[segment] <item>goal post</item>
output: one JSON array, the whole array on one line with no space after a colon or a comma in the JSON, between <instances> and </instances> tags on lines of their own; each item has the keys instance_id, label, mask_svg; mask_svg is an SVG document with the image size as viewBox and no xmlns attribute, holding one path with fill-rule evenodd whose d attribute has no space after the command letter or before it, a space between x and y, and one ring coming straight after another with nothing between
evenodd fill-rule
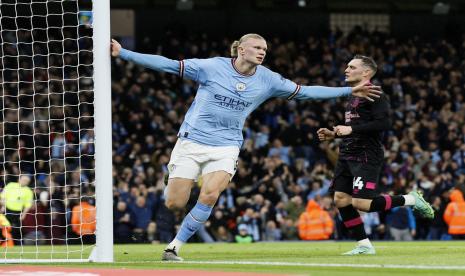
<instances>
[{"instance_id":1,"label":"goal post","mask_svg":"<svg viewBox=\"0 0 465 276\"><path fill-rule=\"evenodd\" d=\"M113 219L111 97L110 36L110 0L0 0L0 219L0 263L93 262L113 262Z\"/></svg>"},{"instance_id":2,"label":"goal post","mask_svg":"<svg viewBox=\"0 0 465 276\"><path fill-rule=\"evenodd\" d=\"M113 262L113 218L112 161L111 96L111 72L110 49L110 0L94 0L93 6L94 18L93 24L94 60L95 121L95 135L96 151L95 155L96 161L95 165L96 199L97 214L96 243L95 254L92 254L91 260L98 262Z\"/></svg>"}]
</instances>

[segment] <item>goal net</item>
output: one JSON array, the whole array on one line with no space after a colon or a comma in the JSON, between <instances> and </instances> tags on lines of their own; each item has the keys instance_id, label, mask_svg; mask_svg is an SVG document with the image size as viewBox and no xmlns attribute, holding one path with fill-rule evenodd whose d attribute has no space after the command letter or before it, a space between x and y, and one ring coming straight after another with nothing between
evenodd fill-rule
<instances>
[{"instance_id":1,"label":"goal net","mask_svg":"<svg viewBox=\"0 0 465 276\"><path fill-rule=\"evenodd\" d=\"M108 160L95 158L99 139L111 145L111 137L106 136L111 125L107 115L110 107L102 107L105 120L99 126L97 107L106 104L97 100L97 95L109 97L109 89L97 90L101 81L95 72L109 69L99 68L97 56L97 31L94 18L98 17L96 2L107 2L103 9L109 9L107 0L96 0L94 4L89 0L0 0L0 97L1 115L0 122L0 184L1 190L0 213L0 251L4 262L71 261L86 261L90 259L112 261L111 240L102 240L101 235L112 236L112 226L99 223L101 211L105 211L107 217L111 217L111 198L100 208L103 199L99 198L98 171L102 162L111 164L111 152ZM109 56L109 35L106 29L104 38L108 38L108 43L103 43ZM111 256L102 259L102 249L103 245ZM107 185L111 197L111 179L99 185ZM100 63L109 63L109 57L103 57ZM102 171L108 173L108 168L103 167Z\"/></svg>"}]
</instances>

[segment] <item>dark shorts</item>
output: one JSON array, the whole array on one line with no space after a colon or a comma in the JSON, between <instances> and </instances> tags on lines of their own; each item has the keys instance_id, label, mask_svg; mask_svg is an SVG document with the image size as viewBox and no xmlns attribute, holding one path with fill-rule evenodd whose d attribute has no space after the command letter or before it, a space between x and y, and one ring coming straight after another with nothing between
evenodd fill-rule
<instances>
[{"instance_id":1,"label":"dark shorts","mask_svg":"<svg viewBox=\"0 0 465 276\"><path fill-rule=\"evenodd\" d=\"M382 163L369 163L344 160L338 160L334 173L334 177L333 182L330 188L330 192L343 192L350 195L355 198L371 199L379 195L378 190L380 175L383 165Z\"/></svg>"}]
</instances>

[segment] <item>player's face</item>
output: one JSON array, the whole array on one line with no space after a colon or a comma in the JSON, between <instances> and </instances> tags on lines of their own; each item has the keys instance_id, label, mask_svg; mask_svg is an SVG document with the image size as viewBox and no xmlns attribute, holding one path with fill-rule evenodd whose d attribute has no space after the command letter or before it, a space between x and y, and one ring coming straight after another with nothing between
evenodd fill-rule
<instances>
[{"instance_id":1,"label":"player's face","mask_svg":"<svg viewBox=\"0 0 465 276\"><path fill-rule=\"evenodd\" d=\"M358 83L362 81L369 80L371 76L371 70L364 66L363 65L362 60L358 59L354 59L349 62L345 71L345 81L350 84L354 84Z\"/></svg>"},{"instance_id":2,"label":"player's face","mask_svg":"<svg viewBox=\"0 0 465 276\"><path fill-rule=\"evenodd\" d=\"M243 42L239 47L239 52L244 60L256 65L261 65L266 55L267 48L267 44L265 40L253 38L250 38Z\"/></svg>"}]
</instances>

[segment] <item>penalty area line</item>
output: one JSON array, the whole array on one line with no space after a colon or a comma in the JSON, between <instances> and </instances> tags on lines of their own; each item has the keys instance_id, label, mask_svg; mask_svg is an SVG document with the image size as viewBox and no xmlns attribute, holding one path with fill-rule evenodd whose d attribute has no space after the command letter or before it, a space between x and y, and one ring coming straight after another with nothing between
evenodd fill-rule
<instances>
[{"instance_id":1,"label":"penalty area line","mask_svg":"<svg viewBox=\"0 0 465 276\"><path fill-rule=\"evenodd\" d=\"M134 261L136 262L115 262L118 263L158 263L195 264L228 265L249 265L272 266L285 266L318 267L341 267L364 268L377 268L400 269L415 269L426 270L430 269L443 270L465 270L465 266L443 265L411 265L389 264L354 264L332 263L311 263L289 262L271 262L249 261L189 261L177 262L155 261L144 261L140 262Z\"/></svg>"}]
</instances>

